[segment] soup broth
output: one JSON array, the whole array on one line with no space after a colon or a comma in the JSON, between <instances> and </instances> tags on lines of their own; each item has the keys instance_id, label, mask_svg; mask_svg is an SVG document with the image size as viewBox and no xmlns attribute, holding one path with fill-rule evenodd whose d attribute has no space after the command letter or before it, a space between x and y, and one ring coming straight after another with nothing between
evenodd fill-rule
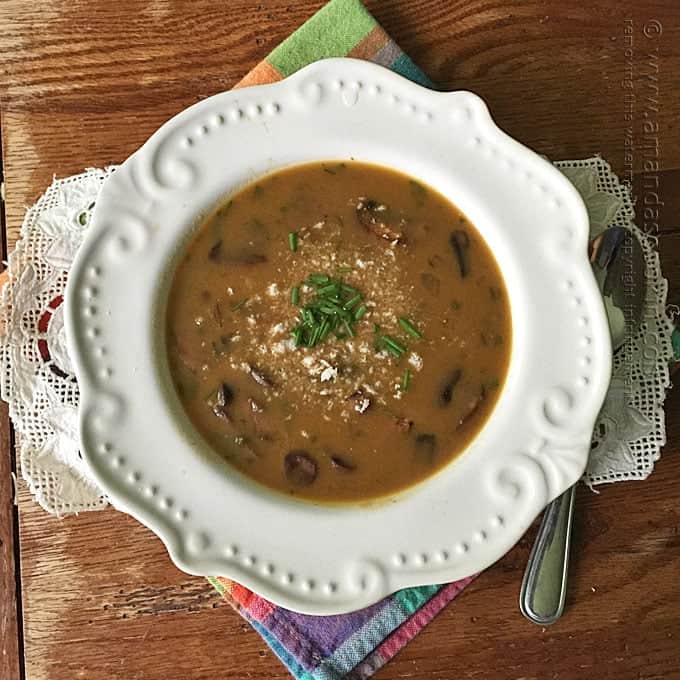
<instances>
[{"instance_id":1,"label":"soup broth","mask_svg":"<svg viewBox=\"0 0 680 680\"><path fill-rule=\"evenodd\" d=\"M181 257L172 283L167 312L167 348L170 371L180 400L192 424L224 459L250 478L280 492L315 501L362 501L398 492L431 476L464 450L490 416L506 375L511 347L511 319L506 287L493 255L477 230L451 202L429 186L391 169L352 161L315 163L288 168L266 176L227 199L203 223Z\"/></svg>"}]
</instances>

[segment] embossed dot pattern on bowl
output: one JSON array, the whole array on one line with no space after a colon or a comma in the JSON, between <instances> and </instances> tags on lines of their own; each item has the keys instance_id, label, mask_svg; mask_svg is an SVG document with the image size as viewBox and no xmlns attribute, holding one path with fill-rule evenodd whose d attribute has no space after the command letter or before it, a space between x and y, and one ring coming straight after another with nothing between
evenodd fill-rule
<instances>
[{"instance_id":1,"label":"embossed dot pattern on bowl","mask_svg":"<svg viewBox=\"0 0 680 680\"><path fill-rule=\"evenodd\" d=\"M191 572L231 576L279 604L310 613L337 613L365 606L388 594L387 589L462 578L492 563L512 541L520 537L548 499L575 481L588 452L587 432L598 412L608 382L610 349L605 317L582 245L587 237L587 217L581 201L567 181L552 166L498 131L481 100L469 93L438 93L420 87L374 65L352 60L321 61L274 85L223 93L200 102L171 120L106 181L69 280L64 320L81 389L83 453L98 481L124 507L161 536L178 566ZM405 496L355 512L281 501L247 489L198 454L202 445L172 413L159 371L152 313L162 301L157 283L191 222L225 191L281 164L351 156L394 166L423 178L458 203L493 247L506 279L518 325L510 379L492 419L460 461ZM559 314L559 333L541 324ZM545 366L539 376L530 366Z\"/></svg>"}]
</instances>

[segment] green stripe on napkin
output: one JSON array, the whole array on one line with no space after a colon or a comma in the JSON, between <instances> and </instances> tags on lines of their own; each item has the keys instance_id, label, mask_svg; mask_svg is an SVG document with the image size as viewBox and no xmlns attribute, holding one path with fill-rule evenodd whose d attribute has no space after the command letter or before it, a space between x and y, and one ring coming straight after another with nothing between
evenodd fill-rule
<instances>
[{"instance_id":1,"label":"green stripe on napkin","mask_svg":"<svg viewBox=\"0 0 680 680\"><path fill-rule=\"evenodd\" d=\"M419 84L432 87L432 83L390 37L358 0L331 0L297 30L277 47L239 82L236 87L259 85L277 81L320 59L335 57L352 57L372 61L388 68Z\"/></svg>"},{"instance_id":2,"label":"green stripe on napkin","mask_svg":"<svg viewBox=\"0 0 680 680\"><path fill-rule=\"evenodd\" d=\"M270 53L267 60L284 78L307 65L320 59L334 57L343 57L349 55L353 48L379 25L358 0L338 0L327 4L303 25Z\"/></svg>"}]
</instances>

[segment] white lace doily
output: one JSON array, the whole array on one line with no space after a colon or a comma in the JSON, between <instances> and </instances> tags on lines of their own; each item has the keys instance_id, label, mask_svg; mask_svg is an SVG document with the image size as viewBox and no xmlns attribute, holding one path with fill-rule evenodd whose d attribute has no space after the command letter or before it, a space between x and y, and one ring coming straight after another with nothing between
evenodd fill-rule
<instances>
[{"instance_id":1,"label":"white lace doily","mask_svg":"<svg viewBox=\"0 0 680 680\"><path fill-rule=\"evenodd\" d=\"M26 212L20 239L9 261L9 280L0 297L0 336L1 397L9 403L11 417L18 434L20 469L37 501L50 513L61 514L104 508L108 502L79 456L77 429L78 388L66 349L63 321L63 294L67 275L102 184L115 168L88 170L82 174L54 181L39 201ZM613 224L631 228L642 244L646 260L647 293L644 321L639 333L615 355L613 381L595 431L592 453L584 481L590 485L627 479L642 479L649 475L665 441L663 402L669 382L668 363L672 357L671 339L672 325L665 308L667 282L662 276L654 238L643 234L633 223L633 207L630 194L602 159L596 157L580 161L565 161L554 164L573 182L587 203L593 235Z\"/></svg>"}]
</instances>

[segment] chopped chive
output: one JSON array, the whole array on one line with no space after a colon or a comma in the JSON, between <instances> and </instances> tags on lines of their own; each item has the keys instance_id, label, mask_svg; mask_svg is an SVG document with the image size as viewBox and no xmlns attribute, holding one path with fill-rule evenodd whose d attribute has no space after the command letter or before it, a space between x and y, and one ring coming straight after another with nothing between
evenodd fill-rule
<instances>
[{"instance_id":1,"label":"chopped chive","mask_svg":"<svg viewBox=\"0 0 680 680\"><path fill-rule=\"evenodd\" d=\"M325 304L326 304L335 310L336 313L341 315L345 314L346 310L345 311L344 305L339 304L336 302L331 300L327 300Z\"/></svg>"},{"instance_id":2,"label":"chopped chive","mask_svg":"<svg viewBox=\"0 0 680 680\"><path fill-rule=\"evenodd\" d=\"M359 294L359 290L356 288L347 284L342 283L341 286L342 290L347 293L350 293L354 295Z\"/></svg>"},{"instance_id":3,"label":"chopped chive","mask_svg":"<svg viewBox=\"0 0 680 680\"><path fill-rule=\"evenodd\" d=\"M249 300L246 298L244 298L230 308L232 312L233 312L237 311L243 307L246 303Z\"/></svg>"},{"instance_id":4,"label":"chopped chive","mask_svg":"<svg viewBox=\"0 0 680 680\"><path fill-rule=\"evenodd\" d=\"M374 330L374 348L377 353L382 350L381 327L376 323L373 324Z\"/></svg>"},{"instance_id":5,"label":"chopped chive","mask_svg":"<svg viewBox=\"0 0 680 680\"><path fill-rule=\"evenodd\" d=\"M343 320L343 324L348 333L350 337L355 337L355 333L351 325L347 320Z\"/></svg>"},{"instance_id":6,"label":"chopped chive","mask_svg":"<svg viewBox=\"0 0 680 680\"><path fill-rule=\"evenodd\" d=\"M393 347L387 344L385 344L383 348L391 354L396 358L401 358L402 355L403 354Z\"/></svg>"},{"instance_id":7,"label":"chopped chive","mask_svg":"<svg viewBox=\"0 0 680 680\"><path fill-rule=\"evenodd\" d=\"M361 304L354 313L354 319L357 321L361 319L366 313L368 310L367 306L365 304Z\"/></svg>"},{"instance_id":8,"label":"chopped chive","mask_svg":"<svg viewBox=\"0 0 680 680\"><path fill-rule=\"evenodd\" d=\"M346 266L338 266L336 270L339 273L349 273L353 271L352 267Z\"/></svg>"},{"instance_id":9,"label":"chopped chive","mask_svg":"<svg viewBox=\"0 0 680 680\"><path fill-rule=\"evenodd\" d=\"M330 330L330 323L327 317L322 324L318 339L320 343L325 339L328 334Z\"/></svg>"},{"instance_id":10,"label":"chopped chive","mask_svg":"<svg viewBox=\"0 0 680 680\"><path fill-rule=\"evenodd\" d=\"M316 345L320 331L320 326L316 326L313 331L309 339L308 345L309 347L313 347Z\"/></svg>"},{"instance_id":11,"label":"chopped chive","mask_svg":"<svg viewBox=\"0 0 680 680\"><path fill-rule=\"evenodd\" d=\"M338 293L340 288L339 284L335 283L330 283L317 288L317 294L322 296L330 294Z\"/></svg>"},{"instance_id":12,"label":"chopped chive","mask_svg":"<svg viewBox=\"0 0 680 680\"><path fill-rule=\"evenodd\" d=\"M354 329L354 325L355 321L352 314L349 312L344 312L343 314L339 315L341 320L344 324L345 322L349 323Z\"/></svg>"},{"instance_id":13,"label":"chopped chive","mask_svg":"<svg viewBox=\"0 0 680 680\"><path fill-rule=\"evenodd\" d=\"M290 249L293 253L297 251L297 236L296 232L289 232L288 237Z\"/></svg>"},{"instance_id":14,"label":"chopped chive","mask_svg":"<svg viewBox=\"0 0 680 680\"><path fill-rule=\"evenodd\" d=\"M383 335L382 340L385 344L393 348L401 354L405 353L407 351L405 347L397 340L391 336L387 335Z\"/></svg>"},{"instance_id":15,"label":"chopped chive","mask_svg":"<svg viewBox=\"0 0 680 680\"><path fill-rule=\"evenodd\" d=\"M410 382L411 375L409 369L405 369L402 379L401 386L402 391L406 391L408 389Z\"/></svg>"},{"instance_id":16,"label":"chopped chive","mask_svg":"<svg viewBox=\"0 0 680 680\"><path fill-rule=\"evenodd\" d=\"M368 313L368 307L363 302L363 295L358 289L343 282L342 278L314 272L302 283L292 288L290 293L292 305L300 307L297 324L292 332L297 346L313 347L324 340L332 333L339 339L356 336L354 324ZM301 303L303 285L310 285L314 290L308 301ZM403 354L403 351L398 347L396 351Z\"/></svg>"},{"instance_id":17,"label":"chopped chive","mask_svg":"<svg viewBox=\"0 0 680 680\"><path fill-rule=\"evenodd\" d=\"M398 320L399 325L408 333L412 336L420 340L423 336L409 320L405 318L401 317Z\"/></svg>"},{"instance_id":18,"label":"chopped chive","mask_svg":"<svg viewBox=\"0 0 680 680\"><path fill-rule=\"evenodd\" d=\"M357 303L361 301L362 297L359 293L345 303L343 306L345 310L349 310Z\"/></svg>"}]
</instances>

